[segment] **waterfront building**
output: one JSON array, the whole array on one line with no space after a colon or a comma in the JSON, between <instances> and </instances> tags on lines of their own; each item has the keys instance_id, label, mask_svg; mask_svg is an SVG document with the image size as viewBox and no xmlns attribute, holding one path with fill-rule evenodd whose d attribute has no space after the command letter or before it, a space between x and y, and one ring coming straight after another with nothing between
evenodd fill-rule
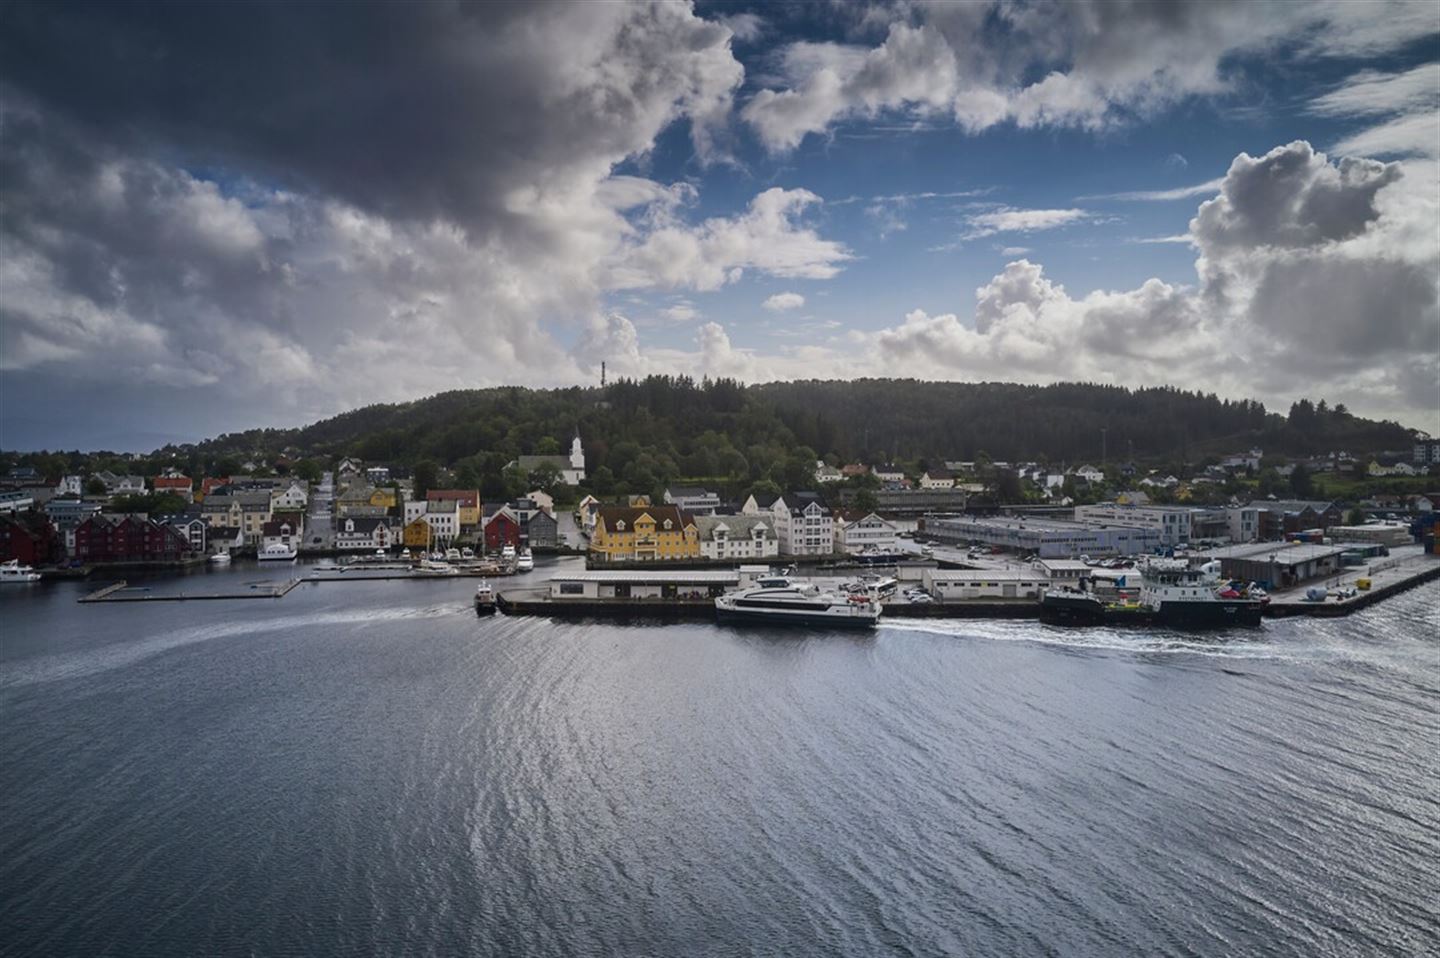
<instances>
[{"instance_id":1,"label":"waterfront building","mask_svg":"<svg viewBox=\"0 0 1440 958\"><path fill-rule=\"evenodd\" d=\"M397 537L385 517L355 517L351 516L338 520L334 534L334 548L338 550L351 551L369 551L390 549L396 542Z\"/></svg>"},{"instance_id":2,"label":"waterfront building","mask_svg":"<svg viewBox=\"0 0 1440 958\"><path fill-rule=\"evenodd\" d=\"M958 516L926 516L925 533L943 542L956 545L979 544L1025 553L1031 553L1043 558L1059 558L1084 555L1130 555L1153 552L1160 544L1160 535L1156 529L1122 526L1099 526L1081 522L1030 516L986 517L962 515Z\"/></svg>"},{"instance_id":3,"label":"waterfront building","mask_svg":"<svg viewBox=\"0 0 1440 958\"><path fill-rule=\"evenodd\" d=\"M60 561L63 551L63 538L52 521L42 513L30 511L0 517L0 562L16 561L22 565L46 565Z\"/></svg>"},{"instance_id":4,"label":"waterfront building","mask_svg":"<svg viewBox=\"0 0 1440 958\"><path fill-rule=\"evenodd\" d=\"M834 551L835 543L834 519L823 499L815 492L803 491L787 493L772 504L772 513L781 554L792 556L829 555Z\"/></svg>"},{"instance_id":5,"label":"waterfront building","mask_svg":"<svg viewBox=\"0 0 1440 958\"><path fill-rule=\"evenodd\" d=\"M202 553L206 551L210 526L198 512L194 513L185 513L154 516L155 522L172 527L185 538L191 552Z\"/></svg>"},{"instance_id":6,"label":"waterfront building","mask_svg":"<svg viewBox=\"0 0 1440 958\"><path fill-rule=\"evenodd\" d=\"M1028 599L1037 601L1050 582L1049 577L1037 569L1022 570L1006 569L989 570L959 569L924 569L921 582L928 593L942 601L985 599Z\"/></svg>"},{"instance_id":7,"label":"waterfront building","mask_svg":"<svg viewBox=\"0 0 1440 958\"><path fill-rule=\"evenodd\" d=\"M555 599L650 599L713 598L753 581L757 571L743 569L737 570L624 570L595 570L558 572L550 579L550 596ZM762 566L758 572L762 574L767 570Z\"/></svg>"},{"instance_id":8,"label":"waterfront building","mask_svg":"<svg viewBox=\"0 0 1440 958\"><path fill-rule=\"evenodd\" d=\"M240 510L240 524L243 530L247 544L256 545L262 536L264 524L274 519L269 491L236 493L233 497Z\"/></svg>"},{"instance_id":9,"label":"waterfront building","mask_svg":"<svg viewBox=\"0 0 1440 958\"><path fill-rule=\"evenodd\" d=\"M260 546L261 550L273 546L298 549L302 543L302 527L289 518L273 520L264 524Z\"/></svg>"},{"instance_id":10,"label":"waterfront building","mask_svg":"<svg viewBox=\"0 0 1440 958\"><path fill-rule=\"evenodd\" d=\"M434 538L429 524L423 515L406 522L403 528L402 537L403 545L408 548L426 550L431 548Z\"/></svg>"},{"instance_id":11,"label":"waterfront building","mask_svg":"<svg viewBox=\"0 0 1440 958\"><path fill-rule=\"evenodd\" d=\"M422 508L416 518L423 516L430 529L432 539L436 544L448 546L461 534L461 508L459 499L442 499L428 500L416 504ZM407 501L407 516L411 515Z\"/></svg>"},{"instance_id":12,"label":"waterfront building","mask_svg":"<svg viewBox=\"0 0 1440 958\"><path fill-rule=\"evenodd\" d=\"M591 556L601 562L647 561L689 561L701 558L698 529L693 519L674 505L654 505L639 507L606 506L600 509L590 547Z\"/></svg>"},{"instance_id":13,"label":"waterfront building","mask_svg":"<svg viewBox=\"0 0 1440 958\"><path fill-rule=\"evenodd\" d=\"M834 551L855 554L866 550L890 552L898 548L898 527L875 513L853 514L847 518L842 516L834 525Z\"/></svg>"},{"instance_id":14,"label":"waterfront building","mask_svg":"<svg viewBox=\"0 0 1440 958\"><path fill-rule=\"evenodd\" d=\"M520 544L521 524L519 517L508 505L502 503L483 506L485 549L489 552L500 552L506 545L518 548Z\"/></svg>"},{"instance_id":15,"label":"waterfront building","mask_svg":"<svg viewBox=\"0 0 1440 958\"><path fill-rule=\"evenodd\" d=\"M743 515L772 515L773 507L779 496L761 493L762 494L749 494L738 512Z\"/></svg>"},{"instance_id":16,"label":"waterfront building","mask_svg":"<svg viewBox=\"0 0 1440 958\"><path fill-rule=\"evenodd\" d=\"M703 516L695 518L702 558L714 560L749 560L771 558L779 554L779 542L772 519L766 516L737 515L733 516Z\"/></svg>"},{"instance_id":17,"label":"waterfront building","mask_svg":"<svg viewBox=\"0 0 1440 958\"><path fill-rule=\"evenodd\" d=\"M157 523L142 515L114 515L100 514L85 520L76 527L74 556L83 563L158 561L172 561L181 558L189 549L189 542L177 529Z\"/></svg>"},{"instance_id":18,"label":"waterfront building","mask_svg":"<svg viewBox=\"0 0 1440 958\"><path fill-rule=\"evenodd\" d=\"M1331 546L1316 544L1272 543L1242 544L1205 553L1206 560L1219 560L1222 577L1257 583L1268 589L1285 589L1336 574L1341 571L1341 555L1347 551L1345 546Z\"/></svg>"},{"instance_id":19,"label":"waterfront building","mask_svg":"<svg viewBox=\"0 0 1440 958\"><path fill-rule=\"evenodd\" d=\"M558 523L551 513L543 509L535 509L522 524L521 537L523 543L532 549L555 549L559 546Z\"/></svg>"}]
</instances>

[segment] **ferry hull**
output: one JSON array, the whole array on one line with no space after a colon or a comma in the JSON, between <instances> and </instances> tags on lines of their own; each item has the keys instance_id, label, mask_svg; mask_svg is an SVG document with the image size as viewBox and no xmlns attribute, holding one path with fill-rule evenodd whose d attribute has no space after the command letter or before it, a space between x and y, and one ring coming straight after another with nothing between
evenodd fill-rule
<instances>
[{"instance_id":1,"label":"ferry hull","mask_svg":"<svg viewBox=\"0 0 1440 958\"><path fill-rule=\"evenodd\" d=\"M773 610L759 610L724 608L716 607L717 620L721 622L782 626L798 626L823 629L873 629L879 624L878 616L837 616L820 613L800 612L786 612L778 614Z\"/></svg>"},{"instance_id":2,"label":"ferry hull","mask_svg":"<svg viewBox=\"0 0 1440 958\"><path fill-rule=\"evenodd\" d=\"M1221 600L1197 602L1164 602L1159 610L1144 606L1112 607L1084 600L1047 597L1042 603L1040 620L1050 624L1072 626L1148 626L1188 630L1204 630L1260 626L1262 614L1260 602Z\"/></svg>"}]
</instances>

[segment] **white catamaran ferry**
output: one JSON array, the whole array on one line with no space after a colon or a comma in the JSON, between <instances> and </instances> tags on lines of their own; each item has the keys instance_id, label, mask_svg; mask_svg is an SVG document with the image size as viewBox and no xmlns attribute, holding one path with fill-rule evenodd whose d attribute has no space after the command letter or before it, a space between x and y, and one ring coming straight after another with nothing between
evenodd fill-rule
<instances>
[{"instance_id":1,"label":"white catamaran ferry","mask_svg":"<svg viewBox=\"0 0 1440 958\"><path fill-rule=\"evenodd\" d=\"M721 621L745 621L775 624L796 624L836 628L872 628L877 625L881 611L880 604L873 595L861 592L839 592L821 589L813 583L798 584L782 580L765 582L756 587L722 595L715 599L716 614Z\"/></svg>"}]
</instances>

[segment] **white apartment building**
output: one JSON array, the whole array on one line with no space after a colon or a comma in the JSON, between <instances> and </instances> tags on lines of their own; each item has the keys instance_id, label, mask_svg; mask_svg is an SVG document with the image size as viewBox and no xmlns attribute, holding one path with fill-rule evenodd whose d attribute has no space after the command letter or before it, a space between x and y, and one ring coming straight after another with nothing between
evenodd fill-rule
<instances>
[{"instance_id":1,"label":"white apartment building","mask_svg":"<svg viewBox=\"0 0 1440 958\"><path fill-rule=\"evenodd\" d=\"M815 493L793 493L776 500L772 509L781 554L796 556L830 554L834 548L834 521L829 509Z\"/></svg>"},{"instance_id":2,"label":"white apartment building","mask_svg":"<svg viewBox=\"0 0 1440 958\"><path fill-rule=\"evenodd\" d=\"M762 516L698 516L695 520L699 536L701 554L704 558L718 560L750 560L776 557L779 552L779 542L772 519Z\"/></svg>"},{"instance_id":3,"label":"white apartment building","mask_svg":"<svg viewBox=\"0 0 1440 958\"><path fill-rule=\"evenodd\" d=\"M80 475L67 475L62 477L55 490L57 496L72 496L79 497L84 495L84 477Z\"/></svg>"},{"instance_id":4,"label":"white apartment building","mask_svg":"<svg viewBox=\"0 0 1440 958\"><path fill-rule=\"evenodd\" d=\"M834 551L848 553L859 553L867 549L890 552L897 548L898 530L896 526L873 512L862 517L849 522L842 520L834 524L835 540Z\"/></svg>"}]
</instances>

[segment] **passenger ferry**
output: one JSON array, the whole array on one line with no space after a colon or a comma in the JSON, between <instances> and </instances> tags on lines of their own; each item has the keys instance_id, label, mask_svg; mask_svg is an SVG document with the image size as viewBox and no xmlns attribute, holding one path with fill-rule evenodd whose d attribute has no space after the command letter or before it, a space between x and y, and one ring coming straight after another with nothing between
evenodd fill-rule
<instances>
[{"instance_id":1,"label":"passenger ferry","mask_svg":"<svg viewBox=\"0 0 1440 958\"><path fill-rule=\"evenodd\" d=\"M718 618L722 621L744 621L777 624L794 624L838 628L873 628L878 624L881 608L877 598L865 592L841 592L822 590L813 583L796 584L784 579L719 596L714 600Z\"/></svg>"},{"instance_id":2,"label":"passenger ferry","mask_svg":"<svg viewBox=\"0 0 1440 958\"><path fill-rule=\"evenodd\" d=\"M1253 627L1260 625L1263 606L1269 601L1263 590L1237 583L1217 583L1210 572L1177 564L1153 563L1142 570L1142 585L1138 599L1107 600L1092 592L1067 588L1047 590L1042 598L1041 619L1056 624L1091 625L1151 625L1187 629L1208 629L1238 626Z\"/></svg>"}]
</instances>

